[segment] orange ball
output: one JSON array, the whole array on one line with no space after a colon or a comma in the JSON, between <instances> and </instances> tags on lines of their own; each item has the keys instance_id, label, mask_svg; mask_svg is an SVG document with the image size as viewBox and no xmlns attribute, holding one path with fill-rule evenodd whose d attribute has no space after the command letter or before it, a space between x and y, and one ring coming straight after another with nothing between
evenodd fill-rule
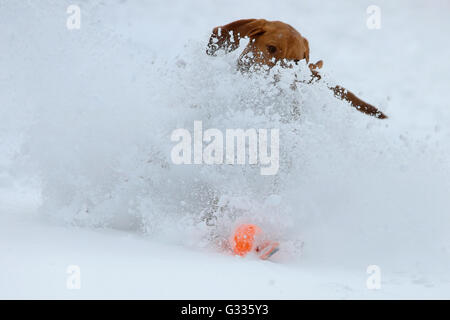
<instances>
[{"instance_id":1,"label":"orange ball","mask_svg":"<svg viewBox=\"0 0 450 320\"><path fill-rule=\"evenodd\" d=\"M256 235L263 231L257 226L253 224L242 224L237 227L234 234L233 239L233 249L234 253L241 256L245 256L249 252L252 250L254 243L254 239Z\"/></svg>"}]
</instances>

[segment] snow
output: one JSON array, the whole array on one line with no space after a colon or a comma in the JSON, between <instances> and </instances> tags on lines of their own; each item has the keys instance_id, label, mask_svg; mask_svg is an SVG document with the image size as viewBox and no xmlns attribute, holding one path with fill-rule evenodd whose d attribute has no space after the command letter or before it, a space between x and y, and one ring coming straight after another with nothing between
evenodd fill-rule
<instances>
[{"instance_id":1,"label":"snow","mask_svg":"<svg viewBox=\"0 0 450 320\"><path fill-rule=\"evenodd\" d=\"M337 265L331 268L306 261L295 263L276 263L269 261L262 261L253 256L241 258L215 252L153 242L137 234L115 230L93 230L82 228L70 228L52 224L32 214L36 199L14 194L1 199L10 215L1 215L0 249L2 253L2 270L0 278L2 286L1 298L18 298L83 299L98 298L131 299L281 299L302 298L306 299L355 298L371 299L392 298L426 298L445 297L448 292L448 278L441 279L442 283L426 274L417 273L411 269L398 274L394 273L383 274L382 290L366 290L365 283L367 276L363 268L343 268ZM81 286L79 290L70 290L66 288L67 267L75 264L81 268Z\"/></svg>"},{"instance_id":2,"label":"snow","mask_svg":"<svg viewBox=\"0 0 450 320\"><path fill-rule=\"evenodd\" d=\"M102 1L81 2L81 30L66 30L67 8L71 1L6 1L0 1L0 113L0 298L178 298L267 299L324 298L328 299L449 298L450 208L449 62L450 46L444 40L450 29L448 1L381 1L381 30L368 30L366 8L374 3L362 1L278 1L275 7L270 1L172 1L168 2ZM267 77L257 74L249 78L234 71L239 52L213 58L203 54L211 28L242 18L259 18L289 22L309 39L312 61L324 59L324 80L339 83L379 107L391 117L384 122L362 115L331 96L322 83L289 91L294 71L278 70L282 74L276 88ZM174 166L170 161L170 133L177 128L192 130L194 120L202 120L204 128L280 128L280 170L277 176L260 176L258 166ZM223 245L236 224L242 221L256 222L281 243L282 250L270 261L261 261L256 256L234 257ZM82 288L73 290L67 288L67 267L80 266ZM367 268L373 264L381 269L381 289L369 291ZM200 219L214 204L221 208L215 228L206 226ZM288 108L301 101L301 118L293 120Z\"/></svg>"}]
</instances>

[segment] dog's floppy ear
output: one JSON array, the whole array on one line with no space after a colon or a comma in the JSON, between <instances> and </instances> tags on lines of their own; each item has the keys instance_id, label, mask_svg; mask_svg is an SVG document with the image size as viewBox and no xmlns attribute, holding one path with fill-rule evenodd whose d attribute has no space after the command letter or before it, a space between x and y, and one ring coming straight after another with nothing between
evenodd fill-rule
<instances>
[{"instance_id":1,"label":"dog's floppy ear","mask_svg":"<svg viewBox=\"0 0 450 320\"><path fill-rule=\"evenodd\" d=\"M239 47L240 39L245 37L254 38L264 33L265 32L264 27L266 20L262 19L244 19L235 21L226 25L214 28L208 44L206 52L210 55L214 55L216 51L220 49L224 49L228 52L235 50Z\"/></svg>"},{"instance_id":2,"label":"dog's floppy ear","mask_svg":"<svg viewBox=\"0 0 450 320\"><path fill-rule=\"evenodd\" d=\"M310 52L309 43L307 39L303 37L304 53L304 57L302 58L306 59L307 64L309 62Z\"/></svg>"}]
</instances>

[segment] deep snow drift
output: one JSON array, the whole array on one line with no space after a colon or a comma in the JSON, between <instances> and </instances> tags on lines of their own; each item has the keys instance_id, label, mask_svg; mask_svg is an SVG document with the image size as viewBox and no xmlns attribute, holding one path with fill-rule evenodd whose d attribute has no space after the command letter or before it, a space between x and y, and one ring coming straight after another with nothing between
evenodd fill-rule
<instances>
[{"instance_id":1,"label":"deep snow drift","mask_svg":"<svg viewBox=\"0 0 450 320\"><path fill-rule=\"evenodd\" d=\"M450 148L448 75L450 63L446 63L450 47L439 40L450 28L446 15L450 6L444 2L409 1L381 2L382 29L369 31L366 26L366 9L371 3L353 1L338 5L328 1L309 3L301 1L259 5L234 3L184 1L143 3L131 1L81 3L81 30L66 30L67 2L1 1L0 104L2 117L0 136L1 297L63 297L242 298L449 297L450 279L446 272L450 266L449 165ZM261 17L289 22L310 40L312 61L325 60L324 80L346 86L387 113L391 119L382 121L365 116L333 97L323 82L290 90L295 73L304 75L304 64L293 70L272 69L269 74L243 75L235 70L239 51L217 57L206 56L205 47L211 28L239 18ZM194 120L202 120L204 128L280 128L280 170L276 176L261 176L256 166L198 165L175 166L170 160L172 130L179 128L192 130ZM280 240L283 251L271 262L232 257L223 246L235 224L241 221L257 222L272 236ZM75 293L65 288L66 267L70 264L81 265L83 288ZM382 269L382 291L366 290L366 267L375 264ZM220 208L214 227L206 226L204 216L215 206ZM121 278L108 283L118 273Z\"/></svg>"}]
</instances>

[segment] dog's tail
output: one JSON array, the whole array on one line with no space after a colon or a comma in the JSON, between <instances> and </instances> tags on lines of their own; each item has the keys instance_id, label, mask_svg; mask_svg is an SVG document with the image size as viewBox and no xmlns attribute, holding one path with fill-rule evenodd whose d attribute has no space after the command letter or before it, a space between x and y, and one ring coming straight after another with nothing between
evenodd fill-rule
<instances>
[{"instance_id":1,"label":"dog's tail","mask_svg":"<svg viewBox=\"0 0 450 320\"><path fill-rule=\"evenodd\" d=\"M349 102L351 106L355 107L359 111L379 119L387 119L388 117L374 106L362 100L350 91L340 86L333 87L328 87L333 91L335 96L338 98Z\"/></svg>"},{"instance_id":2,"label":"dog's tail","mask_svg":"<svg viewBox=\"0 0 450 320\"><path fill-rule=\"evenodd\" d=\"M376 107L362 100L350 91L338 85L336 86L328 86L328 88L334 92L335 97L345 101L349 102L351 106L355 108L359 111L371 116L373 116L379 119L387 119L388 117ZM310 82L317 81L322 78L317 70L323 67L323 63L322 59L314 64L309 64L309 67L312 73L312 78Z\"/></svg>"}]
</instances>

